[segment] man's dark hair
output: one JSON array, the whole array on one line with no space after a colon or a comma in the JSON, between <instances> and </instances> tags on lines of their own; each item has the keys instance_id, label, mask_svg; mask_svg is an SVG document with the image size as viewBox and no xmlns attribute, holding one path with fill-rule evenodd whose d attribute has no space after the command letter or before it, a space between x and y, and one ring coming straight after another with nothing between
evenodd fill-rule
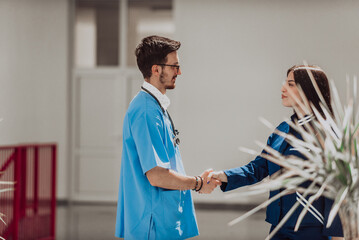
<instances>
[{"instance_id":1,"label":"man's dark hair","mask_svg":"<svg viewBox=\"0 0 359 240\"><path fill-rule=\"evenodd\" d=\"M179 41L175 41L164 37L156 36L149 36L141 40L141 43L136 47L135 54L137 58L137 64L139 68L142 73L144 78L150 78L152 73L151 74L151 69L153 65L158 64L165 64L167 60L167 55L172 52L176 51L180 48L181 44Z\"/></svg>"},{"instance_id":2,"label":"man's dark hair","mask_svg":"<svg viewBox=\"0 0 359 240\"><path fill-rule=\"evenodd\" d=\"M333 112L331 104L331 97L329 83L326 75L324 71L320 67L313 65L306 66L302 65L296 65L287 70L287 77L292 70L294 74L294 80L296 84L300 86L309 102L311 102L320 113L325 118L324 114L319 104L320 100L318 95L316 91L308 74L307 69L311 71L321 93L333 117Z\"/></svg>"}]
</instances>

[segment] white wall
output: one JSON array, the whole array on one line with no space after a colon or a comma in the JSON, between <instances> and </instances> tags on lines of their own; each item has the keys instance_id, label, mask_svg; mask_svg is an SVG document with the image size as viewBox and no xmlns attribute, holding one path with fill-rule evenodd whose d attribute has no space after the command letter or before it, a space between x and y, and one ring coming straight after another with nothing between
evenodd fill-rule
<instances>
[{"instance_id":1,"label":"white wall","mask_svg":"<svg viewBox=\"0 0 359 240\"><path fill-rule=\"evenodd\" d=\"M286 70L294 64L301 64L305 58L309 63L321 65L344 94L346 73L359 74L359 26L358 21L359 1L319 1L255 0L248 1L226 0L219 1L215 0L175 0L176 39L181 41L180 60L183 74L177 80L177 87L174 93L172 113L181 134L181 152L188 175L199 174L206 168L224 169L239 166L250 161L252 157L237 150L240 145L261 151L254 142L258 140L264 143L271 132L257 119L261 115L277 126L286 117L291 116L291 110L282 108L280 88L286 77ZM208 197L195 195L197 201L225 201L222 194L217 190L215 195Z\"/></svg>"},{"instance_id":2,"label":"white wall","mask_svg":"<svg viewBox=\"0 0 359 240\"><path fill-rule=\"evenodd\" d=\"M59 199L67 196L67 140L68 134L68 128L67 124L68 110L68 0L0 0L0 117L4 119L0 124L0 144L4 145L21 143L46 142L58 142L58 184L57 195Z\"/></svg>"}]
</instances>

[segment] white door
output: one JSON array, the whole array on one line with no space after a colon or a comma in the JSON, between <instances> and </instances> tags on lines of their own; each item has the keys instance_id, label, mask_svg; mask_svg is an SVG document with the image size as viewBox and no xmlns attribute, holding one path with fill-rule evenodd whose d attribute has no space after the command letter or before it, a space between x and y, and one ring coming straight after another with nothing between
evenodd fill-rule
<instances>
[{"instance_id":1,"label":"white door","mask_svg":"<svg viewBox=\"0 0 359 240\"><path fill-rule=\"evenodd\" d=\"M73 132L72 181L72 200L83 201L117 201L118 184L121 160L122 138L122 127L123 119L129 103L136 93L139 91L142 81L140 74L134 71L134 73L121 71L117 69L103 70L94 69L88 71L75 73L74 79L72 100L73 98Z\"/></svg>"}]
</instances>

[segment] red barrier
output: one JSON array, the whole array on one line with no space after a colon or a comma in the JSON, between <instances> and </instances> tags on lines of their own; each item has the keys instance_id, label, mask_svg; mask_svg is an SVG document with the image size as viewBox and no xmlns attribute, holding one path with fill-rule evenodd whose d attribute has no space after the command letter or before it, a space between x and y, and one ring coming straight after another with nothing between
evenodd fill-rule
<instances>
[{"instance_id":1,"label":"red barrier","mask_svg":"<svg viewBox=\"0 0 359 240\"><path fill-rule=\"evenodd\" d=\"M2 193L0 193L0 213L3 213L6 225L0 222L0 235L8 240L55 239L55 222L56 200L56 162L57 148L55 144L36 144L32 145L26 145L6 146L0 147L0 181L13 181L15 190Z\"/></svg>"}]
</instances>

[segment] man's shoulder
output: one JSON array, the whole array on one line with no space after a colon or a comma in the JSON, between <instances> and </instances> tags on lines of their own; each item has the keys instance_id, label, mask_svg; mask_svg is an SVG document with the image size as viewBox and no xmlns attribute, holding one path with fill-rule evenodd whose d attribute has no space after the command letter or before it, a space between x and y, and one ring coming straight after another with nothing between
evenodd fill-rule
<instances>
[{"instance_id":1,"label":"man's shoulder","mask_svg":"<svg viewBox=\"0 0 359 240\"><path fill-rule=\"evenodd\" d=\"M148 114L158 113L162 110L158 104L155 99L154 99L148 94L142 91L140 91L133 99L130 104L128 109L127 114L143 114L147 115Z\"/></svg>"}]
</instances>

